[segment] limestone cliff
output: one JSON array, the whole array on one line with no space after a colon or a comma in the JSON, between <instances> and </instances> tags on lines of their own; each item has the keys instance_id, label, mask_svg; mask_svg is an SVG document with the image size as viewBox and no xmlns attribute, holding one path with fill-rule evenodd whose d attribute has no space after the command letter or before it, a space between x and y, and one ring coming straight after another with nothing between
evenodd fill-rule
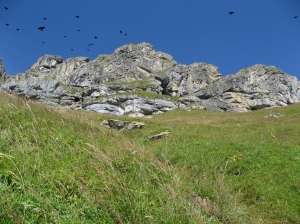
<instances>
[{"instance_id":1,"label":"limestone cliff","mask_svg":"<svg viewBox=\"0 0 300 224\"><path fill-rule=\"evenodd\" d=\"M17 94L24 95L31 99L36 99L52 105L63 105L75 109L82 109L117 115L143 116L160 113L177 108L187 109L192 108L202 108L212 111L235 111L239 112L286 105L299 102L300 98L300 84L296 77L290 76L274 66L256 65L244 69L233 75L222 77L216 66L205 63L196 63L189 65L178 64L169 54L155 51L152 45L145 43L125 45L117 49L110 55L99 55L96 59L91 61L86 57L70 58L64 61L60 56L47 55L43 56L28 70L15 76L8 77L5 82L1 84L0 89ZM0 78L5 74L4 69L0 60Z\"/></svg>"}]
</instances>

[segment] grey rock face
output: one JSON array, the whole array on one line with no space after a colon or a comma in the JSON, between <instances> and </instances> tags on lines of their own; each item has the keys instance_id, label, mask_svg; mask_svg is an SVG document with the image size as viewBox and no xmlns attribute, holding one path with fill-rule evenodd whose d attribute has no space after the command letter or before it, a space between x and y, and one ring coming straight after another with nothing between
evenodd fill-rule
<instances>
[{"instance_id":1,"label":"grey rock face","mask_svg":"<svg viewBox=\"0 0 300 224\"><path fill-rule=\"evenodd\" d=\"M181 96L195 93L196 92L221 79L222 77L218 70L218 68L210 64L204 63L195 63L188 66L184 65L176 65L173 69L162 76L156 76L156 79L160 81L163 88L163 93L174 96Z\"/></svg>"},{"instance_id":2,"label":"grey rock face","mask_svg":"<svg viewBox=\"0 0 300 224\"><path fill-rule=\"evenodd\" d=\"M154 75L166 69L172 68L176 63L170 55L160 52L155 52L152 45L145 43L139 44L131 44L125 45L115 50L115 52L111 55L99 55L95 60L91 61L87 58L83 57L73 58L67 60L61 64L58 68L51 71L51 77L67 85L74 86L88 87L102 83L109 82L131 82L137 80L142 80L149 79L154 82Z\"/></svg>"},{"instance_id":3,"label":"grey rock face","mask_svg":"<svg viewBox=\"0 0 300 224\"><path fill-rule=\"evenodd\" d=\"M51 97L60 97L60 95L55 95L55 91L59 85L57 81L53 80L34 79L32 80L24 80L17 82L13 81L8 83L3 84L1 87L2 89L8 91L6 92L15 93L21 95L23 95L31 99L45 99Z\"/></svg>"},{"instance_id":4,"label":"grey rock face","mask_svg":"<svg viewBox=\"0 0 300 224\"><path fill-rule=\"evenodd\" d=\"M102 100L83 103L83 107L84 109L101 113L115 115L127 115L135 117L143 117L141 116L156 114L161 113L178 108L174 103L165 100L157 99L143 98L136 95L120 95L118 96L114 96L107 98L100 99Z\"/></svg>"},{"instance_id":5,"label":"grey rock face","mask_svg":"<svg viewBox=\"0 0 300 224\"><path fill-rule=\"evenodd\" d=\"M50 69L56 68L61 62L62 64L63 59L60 56L46 55L42 57L30 68L31 71L41 73L48 73L52 70Z\"/></svg>"},{"instance_id":6,"label":"grey rock face","mask_svg":"<svg viewBox=\"0 0 300 224\"><path fill-rule=\"evenodd\" d=\"M300 84L296 77L290 76L274 66L255 65L240 71L236 74L224 77L212 85L208 86L207 90L197 92L195 95L201 99L208 99L202 101L207 110L221 111L235 111L239 112L244 111L260 109L270 107L286 106L300 101Z\"/></svg>"},{"instance_id":7,"label":"grey rock face","mask_svg":"<svg viewBox=\"0 0 300 224\"><path fill-rule=\"evenodd\" d=\"M117 49L110 55L101 54L96 59L91 61L86 57L70 58L64 61L60 56L44 55L28 70L15 76L6 76L1 59L0 63L0 89L14 94L24 95L31 99L37 99L48 104L63 105L73 109L83 109L113 115L144 116L161 113L178 108L187 110L196 109L205 109L211 111L228 111L243 112L271 107L286 106L300 101L300 84L296 77L290 76L274 66L256 65L244 69L233 75L222 77L216 66L206 63L194 63L190 65L179 64L168 54L155 51L152 45L145 43L138 44L127 44Z\"/></svg>"}]
</instances>

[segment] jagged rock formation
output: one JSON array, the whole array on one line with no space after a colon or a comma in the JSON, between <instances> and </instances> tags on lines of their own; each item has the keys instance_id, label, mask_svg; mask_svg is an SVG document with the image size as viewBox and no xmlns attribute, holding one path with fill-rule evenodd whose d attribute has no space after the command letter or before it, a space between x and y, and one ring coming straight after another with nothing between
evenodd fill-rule
<instances>
[{"instance_id":1,"label":"jagged rock formation","mask_svg":"<svg viewBox=\"0 0 300 224\"><path fill-rule=\"evenodd\" d=\"M284 106L295 103L300 101L300 83L297 78L286 74L281 70L273 66L255 65L248 68L240 70L239 72L234 75L227 76L210 86L205 91L201 91L195 94L199 99L208 99L202 102L207 110L229 111L245 111L273 107Z\"/></svg>"},{"instance_id":2,"label":"jagged rock formation","mask_svg":"<svg viewBox=\"0 0 300 224\"><path fill-rule=\"evenodd\" d=\"M156 114L177 108L188 109L206 109L212 111L235 111L239 112L286 105L299 102L300 98L300 83L296 78L287 74L273 66L255 65L240 71L236 74L222 78L216 66L205 63L196 63L189 65L178 64L170 55L162 52L156 52L151 44L145 43L129 44L116 49L112 55L99 55L95 60L91 61L86 57L70 58L64 61L60 56L46 55L42 57L28 70L15 76L6 77L5 81L0 88L8 92L18 94L53 105L63 105L75 109L82 109L116 115L142 116ZM2 77L3 71L0 60L0 77Z\"/></svg>"}]
</instances>

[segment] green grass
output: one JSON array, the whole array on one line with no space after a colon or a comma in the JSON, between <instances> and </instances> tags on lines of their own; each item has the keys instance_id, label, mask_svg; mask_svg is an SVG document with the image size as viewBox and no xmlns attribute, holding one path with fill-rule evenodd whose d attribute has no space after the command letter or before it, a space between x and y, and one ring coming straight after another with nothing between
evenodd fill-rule
<instances>
[{"instance_id":1,"label":"green grass","mask_svg":"<svg viewBox=\"0 0 300 224\"><path fill-rule=\"evenodd\" d=\"M113 82L104 82L101 84L111 86L116 86L125 85L130 87L137 88L142 86L143 87L152 87L157 86L152 82L155 80L147 79L143 80L136 80L129 82L124 82L126 81L120 82L121 81ZM131 74L126 74L128 77L133 76L134 78L134 74L133 73Z\"/></svg>"},{"instance_id":2,"label":"green grass","mask_svg":"<svg viewBox=\"0 0 300 224\"><path fill-rule=\"evenodd\" d=\"M61 83L58 84L61 86L67 91L72 94L80 93L88 89L88 87L77 87L69 86L65 84Z\"/></svg>"},{"instance_id":3,"label":"green grass","mask_svg":"<svg viewBox=\"0 0 300 224\"><path fill-rule=\"evenodd\" d=\"M249 218L256 222L268 223L273 222L281 222L296 223L300 221L300 153L299 149L300 143L299 137L300 131L299 123L300 119L300 104L287 107L243 113L211 113L204 111L195 111L189 112L177 110L153 117L154 126L158 124L171 130L172 136L163 143L150 143L149 148L155 149L157 157L163 153L175 168L187 168L190 178L205 176L210 178L225 173L226 186L230 186L228 193L236 195L238 200L246 206ZM227 207L222 201L218 202L221 198L219 189L203 187L199 191L217 201L222 209L222 204ZM271 113L281 113L285 115L281 118L265 117ZM241 155L241 159L234 159Z\"/></svg>"},{"instance_id":4,"label":"green grass","mask_svg":"<svg viewBox=\"0 0 300 224\"><path fill-rule=\"evenodd\" d=\"M144 91L140 89L135 89L135 91L133 92L122 92L112 95L113 96L131 95L137 95L138 97L147 98L149 98L154 99L159 98L157 97L161 95L151 92Z\"/></svg>"},{"instance_id":5,"label":"green grass","mask_svg":"<svg viewBox=\"0 0 300 224\"><path fill-rule=\"evenodd\" d=\"M186 111L182 110L175 110L155 116L151 119L141 118L117 117L123 120L135 120L145 122L147 128L136 130L118 132L101 127L102 120L115 117L84 111L72 111L47 107L31 103L20 98L0 93L0 223L168 223L298 223L300 219L300 165L299 136L300 104L292 105L287 107L243 113L214 113L201 110ZM168 137L149 142L146 137L167 130L172 131ZM272 113L281 113L286 116L279 118L263 117Z\"/></svg>"}]
</instances>

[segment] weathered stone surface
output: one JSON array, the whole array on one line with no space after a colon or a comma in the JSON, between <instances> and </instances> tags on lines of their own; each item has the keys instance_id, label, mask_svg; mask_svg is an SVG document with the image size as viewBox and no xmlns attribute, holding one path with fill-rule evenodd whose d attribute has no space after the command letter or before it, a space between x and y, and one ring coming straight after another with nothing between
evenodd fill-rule
<instances>
[{"instance_id":1,"label":"weathered stone surface","mask_svg":"<svg viewBox=\"0 0 300 224\"><path fill-rule=\"evenodd\" d=\"M110 120L104 120L101 124L106 127L119 130L120 131L126 130L130 130L136 128L140 129L144 127L146 125L142 122L140 122L124 121L112 119L108 119Z\"/></svg>"},{"instance_id":2,"label":"weathered stone surface","mask_svg":"<svg viewBox=\"0 0 300 224\"><path fill-rule=\"evenodd\" d=\"M208 99L202 101L206 109L216 111L235 111L239 112L244 111L260 109L271 107L286 106L300 101L300 84L296 77L290 76L274 66L256 65L244 69L233 75L227 76L219 80L212 85L208 86L207 90L197 92L195 95L201 99Z\"/></svg>"},{"instance_id":3,"label":"weathered stone surface","mask_svg":"<svg viewBox=\"0 0 300 224\"><path fill-rule=\"evenodd\" d=\"M49 73L52 69L57 67L61 62L62 64L63 59L59 56L50 55L46 55L42 57L29 69L33 72L42 73Z\"/></svg>"},{"instance_id":4,"label":"weathered stone surface","mask_svg":"<svg viewBox=\"0 0 300 224\"><path fill-rule=\"evenodd\" d=\"M221 79L222 77L218 70L218 68L210 64L204 63L195 63L188 66L184 65L176 65L173 70L169 71L162 76L156 76L156 79L160 81L161 85L163 88L163 93L174 96L181 96L195 93L196 92L207 87L209 85Z\"/></svg>"},{"instance_id":5,"label":"weathered stone surface","mask_svg":"<svg viewBox=\"0 0 300 224\"><path fill-rule=\"evenodd\" d=\"M6 91L12 93L17 93L17 94L26 96L31 99L44 99L48 97L54 97L56 88L59 86L58 82L54 80L33 79L31 80L24 80L17 82L12 81L12 82L1 85L1 88ZM57 95L58 98L61 95Z\"/></svg>"},{"instance_id":6,"label":"weathered stone surface","mask_svg":"<svg viewBox=\"0 0 300 224\"><path fill-rule=\"evenodd\" d=\"M155 52L153 46L147 43L142 43L138 44L131 44L125 45L115 50L115 52L111 55L100 55L95 61L103 64L103 73L104 79L102 78L103 81L114 81L117 79L121 81L130 82L137 80L144 80L150 78L156 74L165 70L173 67L176 63L171 56L165 53L161 52Z\"/></svg>"},{"instance_id":7,"label":"weathered stone surface","mask_svg":"<svg viewBox=\"0 0 300 224\"><path fill-rule=\"evenodd\" d=\"M149 136L146 138L149 140L153 140L166 137L170 134L170 131L168 130L165 131L155 135Z\"/></svg>"},{"instance_id":8,"label":"weathered stone surface","mask_svg":"<svg viewBox=\"0 0 300 224\"><path fill-rule=\"evenodd\" d=\"M174 103L165 100L157 99L143 98L136 95L120 95L116 96L112 96L108 98L102 98L98 101L92 101L83 103L83 108L87 110L108 114L115 115L128 115L138 117L143 117L141 116L156 114L161 113L177 108L177 107Z\"/></svg>"},{"instance_id":9,"label":"weathered stone surface","mask_svg":"<svg viewBox=\"0 0 300 224\"><path fill-rule=\"evenodd\" d=\"M178 108L187 110L196 109L205 109L211 111L226 111L243 112L271 107L286 106L300 101L300 83L295 77L288 75L274 66L255 65L228 76L222 78L216 66L205 63L194 63L190 65L179 64L168 54L155 51L152 45L145 43L138 44L127 44L117 49L110 55L101 54L96 59L91 61L86 57L69 58L64 62L60 56L44 55L28 70L15 76L6 76L2 61L0 61L0 89L12 93L25 96L31 99L37 99L49 104L63 105L73 109L82 109L114 115L126 115L135 117L148 116L161 113Z\"/></svg>"}]
</instances>

